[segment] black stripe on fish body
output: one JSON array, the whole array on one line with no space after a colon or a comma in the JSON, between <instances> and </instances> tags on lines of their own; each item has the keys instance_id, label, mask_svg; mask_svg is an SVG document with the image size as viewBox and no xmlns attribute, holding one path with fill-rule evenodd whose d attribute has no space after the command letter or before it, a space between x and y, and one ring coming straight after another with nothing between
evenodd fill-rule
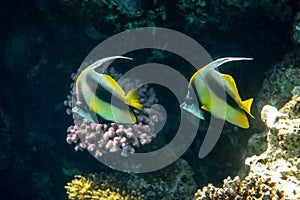
<instances>
[{"instance_id":1,"label":"black stripe on fish body","mask_svg":"<svg viewBox=\"0 0 300 200\"><path fill-rule=\"evenodd\" d=\"M136 112L135 114L132 109L134 108L127 104L117 96L113 94L109 91L102 87L98 84L96 92L96 96L101 100L118 109L126 111L126 110L129 106L129 111L127 112L132 112L135 116L137 120ZM115 121L110 121L106 120L100 116L98 115L97 115L99 122L113 122ZM137 121L136 123L138 123ZM119 122L118 124L120 124Z\"/></svg>"},{"instance_id":2,"label":"black stripe on fish body","mask_svg":"<svg viewBox=\"0 0 300 200\"><path fill-rule=\"evenodd\" d=\"M97 119L97 122L101 124L108 123L114 123L114 121L104 119L104 118L99 115L96 115ZM93 112L92 110L91 112Z\"/></svg>"},{"instance_id":3,"label":"black stripe on fish body","mask_svg":"<svg viewBox=\"0 0 300 200\"><path fill-rule=\"evenodd\" d=\"M226 101L226 92L224 86L219 83L219 82L215 79L220 77L214 77L212 73L208 73L204 78L205 83L207 87L208 87L210 91L214 92L215 95L224 101ZM214 74L217 75L219 74Z\"/></svg>"},{"instance_id":4,"label":"black stripe on fish body","mask_svg":"<svg viewBox=\"0 0 300 200\"><path fill-rule=\"evenodd\" d=\"M100 87L102 86L98 84L96 91L96 96L101 100L109 104L111 104L111 101L113 94L109 91L102 87ZM116 97L118 102L121 101L118 97Z\"/></svg>"},{"instance_id":5,"label":"black stripe on fish body","mask_svg":"<svg viewBox=\"0 0 300 200\"><path fill-rule=\"evenodd\" d=\"M224 85L220 84L223 82L221 80L221 83L215 79L220 77L215 77L214 78L213 73L207 73L204 79L207 87L218 97L224 101L229 105L234 108L237 109L241 110L241 109L237 103L235 101L226 91ZM220 74L216 74L214 75L218 75ZM201 96L201 93L200 94Z\"/></svg>"},{"instance_id":6,"label":"black stripe on fish body","mask_svg":"<svg viewBox=\"0 0 300 200\"><path fill-rule=\"evenodd\" d=\"M216 81L217 80L213 78L211 74L210 73L207 77L207 83L209 87L209 88L213 89L214 93L221 99L225 101L226 101L226 103L232 107L237 110L242 110L237 103L226 91L224 87L224 85L222 85ZM225 96L223 95L224 93L225 91ZM224 83L225 85L225 82Z\"/></svg>"}]
</instances>

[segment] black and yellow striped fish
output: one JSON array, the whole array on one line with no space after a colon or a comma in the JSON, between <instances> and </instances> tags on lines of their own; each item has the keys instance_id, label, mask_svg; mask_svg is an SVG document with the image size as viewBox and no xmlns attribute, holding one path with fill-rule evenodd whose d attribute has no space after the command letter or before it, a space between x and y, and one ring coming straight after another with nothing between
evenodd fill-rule
<instances>
[{"instance_id":1,"label":"black and yellow striped fish","mask_svg":"<svg viewBox=\"0 0 300 200\"><path fill-rule=\"evenodd\" d=\"M75 83L77 99L77 105L75 112L87 119L95 123L96 119L91 115L90 110L98 115L98 122L113 122L123 124L134 124L137 120L135 115L133 111L129 106L141 110L142 106L139 101L135 90L133 89L126 94L119 84L110 76L106 74L102 74L95 71L95 69L107 62L119 58L127 59L131 59L131 58L120 56L111 56L97 61L83 70L77 78Z\"/></svg>"},{"instance_id":2,"label":"black and yellow striped fish","mask_svg":"<svg viewBox=\"0 0 300 200\"><path fill-rule=\"evenodd\" d=\"M249 128L249 122L246 113L254 118L250 111L253 98L247 99L249 100L242 101L237 88L234 80L231 76L227 74L222 74L214 69L218 67L223 64L231 61L246 60L253 60L250 58L244 58L224 57L226 58L221 58L210 63L198 70L191 78L189 82L189 90L193 88L201 105L201 109L209 112L215 117L220 119L224 119L229 122L240 127L245 128ZM199 118L204 119L203 114L199 107L184 102L181 107ZM226 99L222 98L218 91L225 91L226 95Z\"/></svg>"}]
</instances>

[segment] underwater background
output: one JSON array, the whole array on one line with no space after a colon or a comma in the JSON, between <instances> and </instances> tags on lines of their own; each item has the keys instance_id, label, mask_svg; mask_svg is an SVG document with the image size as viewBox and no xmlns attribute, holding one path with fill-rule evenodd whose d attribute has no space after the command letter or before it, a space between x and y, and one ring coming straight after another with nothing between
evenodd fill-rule
<instances>
[{"instance_id":1,"label":"underwater background","mask_svg":"<svg viewBox=\"0 0 300 200\"><path fill-rule=\"evenodd\" d=\"M243 200L248 197L270 199L300 199L300 101L299 97L300 73L300 2L295 0L265 0L261 1L221 0L177 0L171 1L155 0L151 1L141 0L58 0L54 1L46 0L13 0L0 2L1 44L1 54L0 145L0 199L178 199L233 199L238 196ZM71 75L76 72L89 52L102 41L122 31L148 26L169 28L183 33L193 38L207 50L214 60L223 57L254 57L252 62L233 63L221 70L233 76L237 84L242 99L254 98L252 109L255 119L250 119L250 129L242 129L227 123L215 147L205 158L199 159L198 153L209 123L201 121L197 136L190 148L173 164L156 172L141 174L131 174L113 170L98 161L86 151L75 151L73 146L66 142L68 127L74 124L72 116L67 114L64 102L69 94L72 81ZM162 88L156 88L156 97L169 113L162 135L143 147L141 151L162 146L171 140L179 124L177 116L180 111L177 101L173 101L174 97ZM188 63L175 56L163 51L142 50L136 52L138 63L157 62L171 65L188 79L195 71ZM265 109L261 119L261 110L267 104L272 106L271 111ZM123 73L122 68L115 68L119 73Z\"/></svg>"}]
</instances>

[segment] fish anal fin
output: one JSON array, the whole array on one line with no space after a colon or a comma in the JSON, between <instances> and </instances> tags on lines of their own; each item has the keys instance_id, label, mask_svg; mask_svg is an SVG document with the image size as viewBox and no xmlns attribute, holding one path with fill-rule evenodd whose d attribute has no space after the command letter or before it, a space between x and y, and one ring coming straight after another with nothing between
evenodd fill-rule
<instances>
[{"instance_id":1,"label":"fish anal fin","mask_svg":"<svg viewBox=\"0 0 300 200\"><path fill-rule=\"evenodd\" d=\"M228 115L226 115L226 120L231 123L235 125L245 129L249 128L249 122L247 117L245 113L241 110L236 110L233 115L233 113L232 113Z\"/></svg>"},{"instance_id":2,"label":"fish anal fin","mask_svg":"<svg viewBox=\"0 0 300 200\"><path fill-rule=\"evenodd\" d=\"M205 105L202 105L201 108L202 109L207 111L210 112L209 108Z\"/></svg>"},{"instance_id":3,"label":"fish anal fin","mask_svg":"<svg viewBox=\"0 0 300 200\"><path fill-rule=\"evenodd\" d=\"M142 106L139 101L138 96L135 90L133 89L132 89L126 94L125 99L128 104L129 105L139 110L142 110Z\"/></svg>"},{"instance_id":4,"label":"fish anal fin","mask_svg":"<svg viewBox=\"0 0 300 200\"><path fill-rule=\"evenodd\" d=\"M135 115L131 110L129 114L132 121L132 122L129 123L131 124L135 124L137 121L137 119Z\"/></svg>"}]
</instances>

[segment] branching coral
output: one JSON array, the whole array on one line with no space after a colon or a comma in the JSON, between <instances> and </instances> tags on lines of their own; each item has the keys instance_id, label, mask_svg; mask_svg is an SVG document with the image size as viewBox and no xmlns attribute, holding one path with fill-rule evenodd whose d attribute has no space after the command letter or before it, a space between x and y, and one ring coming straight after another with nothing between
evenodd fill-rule
<instances>
[{"instance_id":1,"label":"branching coral","mask_svg":"<svg viewBox=\"0 0 300 200\"><path fill-rule=\"evenodd\" d=\"M101 181L101 179L97 179L94 175L89 175L87 178L83 176L79 176L77 175L72 181L65 186L68 195L70 200L84 200L88 199L107 200L138 200L142 199L143 196L138 196L134 190L130 191L128 190L120 189L120 186L116 186L116 184L114 184L109 180L105 181ZM97 182L100 181L102 182Z\"/></svg>"},{"instance_id":2,"label":"branching coral","mask_svg":"<svg viewBox=\"0 0 300 200\"><path fill-rule=\"evenodd\" d=\"M192 170L184 159L179 159L171 165L154 173L140 174L130 174L116 171L112 172L98 173L90 174L86 176L80 176L76 175L72 181L68 183L65 187L69 196L69 199L73 200L90 199L116 199L120 200L125 199L143 199L147 200L158 199L191 199L196 187L193 177Z\"/></svg>"}]
</instances>

